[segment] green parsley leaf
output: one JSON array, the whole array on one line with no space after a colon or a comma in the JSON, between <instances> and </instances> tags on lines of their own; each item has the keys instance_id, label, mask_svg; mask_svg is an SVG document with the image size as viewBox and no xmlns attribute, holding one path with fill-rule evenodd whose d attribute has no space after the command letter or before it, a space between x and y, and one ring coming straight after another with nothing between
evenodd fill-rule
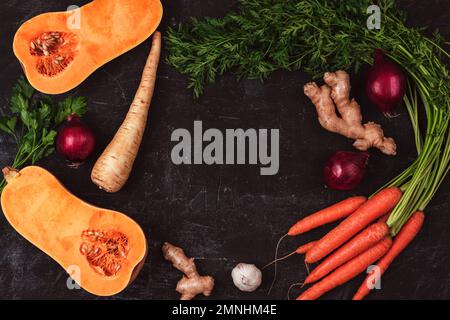
<instances>
[{"instance_id":1,"label":"green parsley leaf","mask_svg":"<svg viewBox=\"0 0 450 320\"><path fill-rule=\"evenodd\" d=\"M15 136L15 130L17 122L17 117L15 116L11 116L13 117L0 117L0 130Z\"/></svg>"},{"instance_id":2,"label":"green parsley leaf","mask_svg":"<svg viewBox=\"0 0 450 320\"><path fill-rule=\"evenodd\" d=\"M86 98L82 97L69 97L56 104L49 96L41 94L36 94L34 89L22 76L13 88L10 103L10 110L13 115L9 117L0 117L0 130L9 134L13 135L17 143L18 150L12 165L14 169L22 166L29 162L33 164L41 159L50 155L55 151L54 145L57 133L57 128L69 115L76 114L83 117L87 110L87 105ZM4 179L0 184L0 193L5 184ZM19 136L16 133L21 132Z\"/></svg>"},{"instance_id":3,"label":"green parsley leaf","mask_svg":"<svg viewBox=\"0 0 450 320\"><path fill-rule=\"evenodd\" d=\"M73 114L75 114L81 117L86 113L87 109L87 101L85 97L78 96L80 97L69 97L62 101L58 103L57 110L55 117L55 123L58 124L62 123L66 118Z\"/></svg>"}]
</instances>

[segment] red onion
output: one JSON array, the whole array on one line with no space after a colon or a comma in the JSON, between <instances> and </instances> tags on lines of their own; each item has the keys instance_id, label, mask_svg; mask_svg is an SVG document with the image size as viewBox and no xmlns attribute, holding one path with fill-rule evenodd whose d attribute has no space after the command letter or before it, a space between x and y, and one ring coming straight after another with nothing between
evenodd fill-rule
<instances>
[{"instance_id":1,"label":"red onion","mask_svg":"<svg viewBox=\"0 0 450 320\"><path fill-rule=\"evenodd\" d=\"M392 113L402 99L405 93L405 89L406 79L404 74L398 65L393 62L383 54L381 50L377 49L374 52L374 64L369 71L366 83L366 93L371 102L384 114L388 117L392 116Z\"/></svg>"},{"instance_id":2,"label":"red onion","mask_svg":"<svg viewBox=\"0 0 450 320\"><path fill-rule=\"evenodd\" d=\"M77 115L72 115L67 118L67 121L59 130L56 142L56 146L58 153L59 153L75 164L79 164L85 161L90 156L94 149L95 143L95 138L93 133L89 127L84 123L80 119Z\"/></svg>"},{"instance_id":3,"label":"red onion","mask_svg":"<svg viewBox=\"0 0 450 320\"><path fill-rule=\"evenodd\" d=\"M341 190L351 190L358 186L365 174L365 168L368 162L369 156L368 152L338 151L337 151L326 162L324 169L324 178L326 186L332 189Z\"/></svg>"}]
</instances>

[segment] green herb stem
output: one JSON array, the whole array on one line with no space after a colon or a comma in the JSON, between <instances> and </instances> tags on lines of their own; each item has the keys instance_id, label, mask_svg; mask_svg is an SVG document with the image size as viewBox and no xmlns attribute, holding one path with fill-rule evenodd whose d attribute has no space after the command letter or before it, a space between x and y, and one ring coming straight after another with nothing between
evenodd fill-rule
<instances>
[{"instance_id":1,"label":"green herb stem","mask_svg":"<svg viewBox=\"0 0 450 320\"><path fill-rule=\"evenodd\" d=\"M75 114L81 116L85 114L87 105L85 97L69 97L58 103L54 103L48 96L36 93L24 78L20 78L16 86L14 87L10 101L10 108L11 116L0 118L0 130L12 136L17 146L17 152L14 158L13 163L9 165L14 168L19 168L28 163L34 164L41 159L53 153L57 127L70 115ZM4 178L0 183L0 194L6 184Z\"/></svg>"}]
</instances>

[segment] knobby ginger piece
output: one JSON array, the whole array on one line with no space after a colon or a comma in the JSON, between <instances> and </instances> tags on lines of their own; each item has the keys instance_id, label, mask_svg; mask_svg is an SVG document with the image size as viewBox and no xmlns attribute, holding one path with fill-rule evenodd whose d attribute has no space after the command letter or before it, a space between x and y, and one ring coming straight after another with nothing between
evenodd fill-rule
<instances>
[{"instance_id":1,"label":"knobby ginger piece","mask_svg":"<svg viewBox=\"0 0 450 320\"><path fill-rule=\"evenodd\" d=\"M353 145L357 150L365 151L372 147L376 148L388 155L396 155L396 145L394 139L385 137L382 129L380 125L373 122L362 124L362 117L359 104L353 99L349 98L351 88L349 74L340 70L336 72L329 72L325 73L324 78L325 84L320 87L314 82L307 83L304 87L304 92L316 107L319 121L322 127L331 132L337 133L355 140Z\"/></svg>"},{"instance_id":2,"label":"knobby ginger piece","mask_svg":"<svg viewBox=\"0 0 450 320\"><path fill-rule=\"evenodd\" d=\"M178 281L176 289L181 295L180 300L192 300L197 294L202 294L206 296L210 296L214 286L214 279L210 276L200 276L197 271L193 258L188 258L182 249L167 242L164 242L162 249L164 258L172 263L175 268L184 273L184 276Z\"/></svg>"}]
</instances>

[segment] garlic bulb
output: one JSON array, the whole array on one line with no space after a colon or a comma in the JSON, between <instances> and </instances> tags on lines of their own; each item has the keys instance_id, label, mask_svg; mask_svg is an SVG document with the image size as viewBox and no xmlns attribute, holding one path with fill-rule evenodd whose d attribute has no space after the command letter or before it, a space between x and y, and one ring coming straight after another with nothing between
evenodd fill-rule
<instances>
[{"instance_id":1,"label":"garlic bulb","mask_svg":"<svg viewBox=\"0 0 450 320\"><path fill-rule=\"evenodd\" d=\"M232 278L234 284L239 290L247 292L252 292L258 288L261 284L262 280L262 274L260 270L253 264L240 263L235 266L231 273Z\"/></svg>"}]
</instances>

